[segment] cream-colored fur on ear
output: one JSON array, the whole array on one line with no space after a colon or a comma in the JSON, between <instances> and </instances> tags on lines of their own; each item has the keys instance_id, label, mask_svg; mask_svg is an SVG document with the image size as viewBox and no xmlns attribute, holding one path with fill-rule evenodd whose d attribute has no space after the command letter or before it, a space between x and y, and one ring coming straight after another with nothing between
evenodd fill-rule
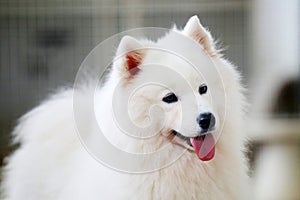
<instances>
[{"instance_id":1,"label":"cream-colored fur on ear","mask_svg":"<svg viewBox=\"0 0 300 200\"><path fill-rule=\"evenodd\" d=\"M124 36L121 40L116 53L116 56L122 56L127 53L135 50L138 49L142 48L143 46L139 41L134 38L130 36Z\"/></svg>"},{"instance_id":2,"label":"cream-colored fur on ear","mask_svg":"<svg viewBox=\"0 0 300 200\"><path fill-rule=\"evenodd\" d=\"M213 39L211 35L201 24L199 18L195 15L190 18L186 24L183 30L183 33L198 42L208 54L209 55L212 57L216 56L217 55L217 51L216 51Z\"/></svg>"},{"instance_id":3,"label":"cream-colored fur on ear","mask_svg":"<svg viewBox=\"0 0 300 200\"><path fill-rule=\"evenodd\" d=\"M129 36L124 36L121 41L117 50L116 58L121 60L119 66L120 67L121 67L118 71L120 72L122 77L129 78L136 74L140 69L138 67L141 63L143 59L144 55L143 45L140 42L133 38Z\"/></svg>"}]
</instances>

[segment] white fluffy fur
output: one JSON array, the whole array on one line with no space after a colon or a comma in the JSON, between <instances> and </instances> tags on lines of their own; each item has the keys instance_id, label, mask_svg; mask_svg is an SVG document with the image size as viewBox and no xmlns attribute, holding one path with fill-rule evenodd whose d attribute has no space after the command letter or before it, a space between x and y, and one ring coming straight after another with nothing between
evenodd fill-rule
<instances>
[{"instance_id":1,"label":"white fluffy fur","mask_svg":"<svg viewBox=\"0 0 300 200\"><path fill-rule=\"evenodd\" d=\"M175 30L176 34L186 34L186 39L178 39L175 33L170 33L156 42L146 41L137 41L129 37L124 38L119 47L117 55L136 47L152 47L166 49L184 57L190 62L196 65L207 77L200 77L181 60L171 55L162 56L158 51L146 50L142 53L143 59L143 64L154 63L170 66L173 70L183 75L194 91L199 109L195 111L186 107L189 116L192 120L189 125L181 124L180 105L166 105L160 100L168 91L159 87L150 86L135 94L129 107L131 117L136 123L147 124L149 103L161 105L166 112L166 126L161 133L148 141L140 142L135 141L125 136L120 136L120 132L113 122L111 104L115 87L120 80L131 82L122 86L124 91L129 91L132 85L138 85L152 73L150 68L141 68L140 72L132 77L124 76L124 58L115 61L111 75L103 88L97 91L95 97L97 101L96 110L97 119L105 125L104 130L109 140L129 150L143 152L157 150L163 145L170 142L166 137L166 130L171 129L180 129L185 136L193 136L197 130L195 118L200 112L211 111L216 115L219 131L223 122L224 126L216 147L216 157L207 163L199 160L193 151L187 151L183 156L170 166L154 172L142 174L128 174L115 171L100 164L89 155L82 146L77 136L73 114L73 97L74 89L65 90L53 96L42 104L23 116L14 131L15 142L19 142L21 146L7 159L2 186L2 196L7 200L18 200L22 199L35 200L67 200L86 199L90 200L111 199L195 199L214 200L218 199L237 200L245 199L247 172L246 162L243 153L243 130L241 124L242 120L243 98L239 75L233 66L219 55L216 51L211 36L200 24L198 18L195 16L190 19L184 31ZM86 127L86 138L91 137L95 123L90 117L91 111L85 110L81 117L80 123ZM167 84L180 98L184 103L187 89L168 77ZM208 80L208 86L215 103L211 104L207 97L200 97L197 93L199 85ZM80 102L83 108L88 102L86 98L95 92L90 87L76 88L80 95ZM221 83L210 70L216 70L209 60L212 60L218 71L222 76ZM224 83L226 100L217 97L222 91L222 82ZM173 149L183 148L175 142L170 144ZM222 117L226 111L226 118Z\"/></svg>"}]
</instances>

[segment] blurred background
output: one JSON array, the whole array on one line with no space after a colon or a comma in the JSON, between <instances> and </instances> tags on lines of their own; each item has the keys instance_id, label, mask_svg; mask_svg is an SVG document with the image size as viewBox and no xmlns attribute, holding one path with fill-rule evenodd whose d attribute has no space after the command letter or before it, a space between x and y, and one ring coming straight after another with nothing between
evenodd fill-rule
<instances>
[{"instance_id":1,"label":"blurred background","mask_svg":"<svg viewBox=\"0 0 300 200\"><path fill-rule=\"evenodd\" d=\"M11 130L20 116L43 100L51 92L55 91L59 86L72 85L78 68L91 49L109 36L131 28L144 27L159 27L170 28L174 22L181 28L190 16L197 14L204 26L208 27L215 39L221 41L221 46L226 48L225 54L227 58L240 68L244 79L244 83L248 89L247 98L250 104L247 114L247 127L244 131L249 136L249 159L251 164L252 190L253 199L273 200L300 200L300 85L299 81L300 47L300 2L296 0L193 0L189 1L171 0L18 0L0 0L0 161L14 149L9 144Z\"/></svg>"}]
</instances>

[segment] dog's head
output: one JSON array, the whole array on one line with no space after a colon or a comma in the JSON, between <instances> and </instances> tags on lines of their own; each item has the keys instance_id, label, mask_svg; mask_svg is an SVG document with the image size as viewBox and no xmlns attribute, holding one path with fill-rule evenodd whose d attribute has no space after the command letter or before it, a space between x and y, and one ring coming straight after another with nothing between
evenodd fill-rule
<instances>
[{"instance_id":1,"label":"dog's head","mask_svg":"<svg viewBox=\"0 0 300 200\"><path fill-rule=\"evenodd\" d=\"M210 34L200 23L198 18L195 16L190 18L183 30L179 30L175 29L162 38L155 42L147 41L140 41L128 36L126 36L122 39L118 48L113 70L114 79L117 80L122 88L121 95L117 97L120 104L125 103L130 120L138 127L147 130L144 136L163 135L163 137L171 138L172 142L186 147L195 150L198 156L202 160L209 160L213 158L215 153L215 145L217 134L221 132L222 126L226 118L226 98L227 92L225 91L228 86L223 84L225 83L229 85L235 82L236 74L232 66L225 61L217 51L213 40ZM117 113L117 115L124 115L124 113Z\"/></svg>"}]
</instances>

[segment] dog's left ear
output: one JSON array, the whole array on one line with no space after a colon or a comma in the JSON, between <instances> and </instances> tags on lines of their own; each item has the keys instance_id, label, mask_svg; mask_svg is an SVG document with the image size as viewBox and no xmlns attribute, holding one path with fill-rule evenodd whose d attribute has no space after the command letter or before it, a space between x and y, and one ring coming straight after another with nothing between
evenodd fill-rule
<instances>
[{"instance_id":1,"label":"dog's left ear","mask_svg":"<svg viewBox=\"0 0 300 200\"><path fill-rule=\"evenodd\" d=\"M184 28L183 31L184 34L190 37L197 42L203 47L204 51L208 53L211 57L213 57L217 55L217 50L216 52L215 45L213 39L211 35L201 24L198 17L196 15L194 16L193 16L189 19Z\"/></svg>"},{"instance_id":2,"label":"dog's left ear","mask_svg":"<svg viewBox=\"0 0 300 200\"><path fill-rule=\"evenodd\" d=\"M140 68L139 67L141 64L143 60L145 51L143 49L143 45L138 41L132 37L128 36L124 36L121 40L121 41L117 50L115 63L121 75L121 76L126 78L131 77L139 72Z\"/></svg>"}]
</instances>

